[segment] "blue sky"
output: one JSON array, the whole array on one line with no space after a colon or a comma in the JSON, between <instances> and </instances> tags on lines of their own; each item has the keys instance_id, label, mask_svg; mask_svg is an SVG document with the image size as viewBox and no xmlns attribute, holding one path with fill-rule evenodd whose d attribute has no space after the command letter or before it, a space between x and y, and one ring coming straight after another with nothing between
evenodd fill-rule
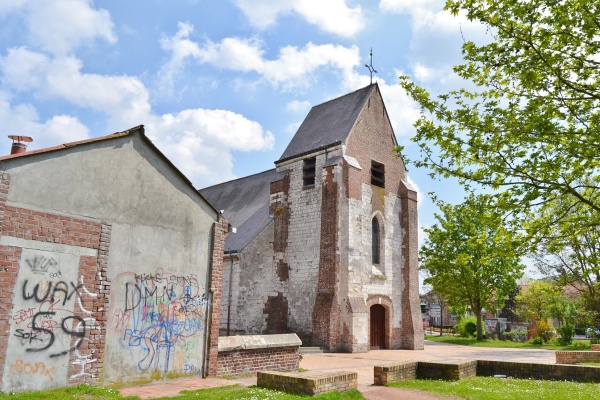
<instances>
[{"instance_id":1,"label":"blue sky","mask_svg":"<svg viewBox=\"0 0 600 400\"><path fill-rule=\"evenodd\" d=\"M34 137L30 150L121 131L142 124L155 144L200 188L272 168L312 105L369 85L369 51L373 49L374 80L379 84L399 142L406 146L406 157L417 158L417 147L408 140L414 133L413 123L419 110L398 85L398 76L405 73L434 93L461 86L451 67L461 62L460 46L464 37L472 41L485 36L483 27L442 11L444 0L117 0L1 0L0 5L0 118L4 135L26 135ZM409 174L421 193L435 191L442 200L459 202L463 195L456 183L431 181L426 172L409 167ZM435 206L422 194L419 209L421 225L432 225ZM8 154L11 141L0 140L0 154Z\"/></svg>"}]
</instances>

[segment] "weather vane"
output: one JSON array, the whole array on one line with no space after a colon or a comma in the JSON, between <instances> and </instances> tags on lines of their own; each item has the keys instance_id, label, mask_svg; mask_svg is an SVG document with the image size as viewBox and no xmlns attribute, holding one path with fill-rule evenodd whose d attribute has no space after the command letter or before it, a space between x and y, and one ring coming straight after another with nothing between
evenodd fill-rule
<instances>
[{"instance_id":1,"label":"weather vane","mask_svg":"<svg viewBox=\"0 0 600 400\"><path fill-rule=\"evenodd\" d=\"M370 72L371 84L372 84L373 77L373 73L377 73L377 71L373 68L372 61L373 56L372 49L371 47L370 56L370 65L365 64L365 68L366 66L368 68Z\"/></svg>"}]
</instances>

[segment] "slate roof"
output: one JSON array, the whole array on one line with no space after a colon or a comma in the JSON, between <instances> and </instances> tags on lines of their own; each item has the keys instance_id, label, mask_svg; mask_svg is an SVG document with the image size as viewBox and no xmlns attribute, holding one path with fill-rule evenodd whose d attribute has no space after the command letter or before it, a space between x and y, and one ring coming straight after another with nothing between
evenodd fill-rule
<instances>
[{"instance_id":1,"label":"slate roof","mask_svg":"<svg viewBox=\"0 0 600 400\"><path fill-rule=\"evenodd\" d=\"M243 250L273 219L269 214L270 192L270 183L282 178L286 173L279 173L272 169L261 173L238 179L202 189L200 193L216 208L223 211L223 216L236 229L236 233L228 233L225 242L225 252L235 252Z\"/></svg>"},{"instance_id":2,"label":"slate roof","mask_svg":"<svg viewBox=\"0 0 600 400\"><path fill-rule=\"evenodd\" d=\"M375 83L356 91L313 107L276 164L319 149L323 149L340 143L345 142L367 100L378 84Z\"/></svg>"}]
</instances>

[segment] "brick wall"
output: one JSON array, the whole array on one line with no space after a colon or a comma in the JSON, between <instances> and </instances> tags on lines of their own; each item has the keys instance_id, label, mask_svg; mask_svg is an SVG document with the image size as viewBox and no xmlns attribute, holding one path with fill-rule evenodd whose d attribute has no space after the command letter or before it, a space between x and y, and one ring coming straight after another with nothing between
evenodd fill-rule
<instances>
[{"instance_id":1,"label":"brick wall","mask_svg":"<svg viewBox=\"0 0 600 400\"><path fill-rule=\"evenodd\" d=\"M459 363L442 363L412 362L379 366L374 366L374 385L384 385L390 382L414 379L431 379L454 380L464 379L475 376L487 376L502 375L513 378L586 382L600 383L600 367L570 365L523 363L499 361L478 360Z\"/></svg>"},{"instance_id":2,"label":"brick wall","mask_svg":"<svg viewBox=\"0 0 600 400\"><path fill-rule=\"evenodd\" d=\"M339 340L340 318L340 308L338 300L340 265L338 242L339 233L338 218L339 199L338 194L338 182L335 178L333 165L323 169L323 183L321 189L322 196L321 209L320 240L320 248L319 271L317 285L317 296L312 314L313 318L313 334L312 341L314 345L324 346L332 350L336 350L340 344Z\"/></svg>"},{"instance_id":3,"label":"brick wall","mask_svg":"<svg viewBox=\"0 0 600 400\"><path fill-rule=\"evenodd\" d=\"M229 351L222 351L218 353L217 377L229 377L243 375L265 370L282 371L297 371L299 367L299 346L293 346L291 347L280 347L260 349L248 349Z\"/></svg>"},{"instance_id":4,"label":"brick wall","mask_svg":"<svg viewBox=\"0 0 600 400\"><path fill-rule=\"evenodd\" d=\"M79 265L76 274L79 280L70 284L77 288L70 296L76 295L77 299L69 320L73 326L64 328L71 337L71 344L68 351L69 365L66 375L69 384L82 382L95 383L99 379L103 361L109 286L106 280L106 266L108 251L110 244L110 226L90 219L83 219L19 207L6 204L10 181L9 173L0 173L0 205L1 231L3 239L15 245L0 245L0 276L2 283L0 287L0 317L0 374L4 376L4 367L14 303L15 294L22 292L16 287L19 271L23 244L40 243L36 246L51 249L56 245L62 245L95 250L96 256L79 256ZM41 243L50 243L49 247ZM57 375L65 372L56 371Z\"/></svg>"},{"instance_id":5,"label":"brick wall","mask_svg":"<svg viewBox=\"0 0 600 400\"><path fill-rule=\"evenodd\" d=\"M208 376L216 376L218 369L218 346L220 319L220 308L223 292L222 284L223 276L223 261L225 236L228 231L228 223L220 214L218 220L213 226L212 252L210 272L210 285L209 289L212 295L210 307L211 311L209 329L209 355L208 364L206 367Z\"/></svg>"},{"instance_id":6,"label":"brick wall","mask_svg":"<svg viewBox=\"0 0 600 400\"><path fill-rule=\"evenodd\" d=\"M584 362L600 362L600 351L556 351L556 364L572 364Z\"/></svg>"},{"instance_id":7,"label":"brick wall","mask_svg":"<svg viewBox=\"0 0 600 400\"><path fill-rule=\"evenodd\" d=\"M329 372L315 372L293 373L287 373L264 371L257 374L257 386L274 390L279 390L291 393L297 393L311 396L315 396L334 391L345 391L357 389L357 373L345 371Z\"/></svg>"}]
</instances>

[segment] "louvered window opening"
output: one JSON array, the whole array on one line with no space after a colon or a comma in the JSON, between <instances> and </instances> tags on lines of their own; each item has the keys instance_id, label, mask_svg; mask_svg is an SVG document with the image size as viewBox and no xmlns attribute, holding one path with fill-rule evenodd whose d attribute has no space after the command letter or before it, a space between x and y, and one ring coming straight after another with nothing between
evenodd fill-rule
<instances>
[{"instance_id":1,"label":"louvered window opening","mask_svg":"<svg viewBox=\"0 0 600 400\"><path fill-rule=\"evenodd\" d=\"M304 188L314 187L315 183L316 167L316 157L312 157L304 160L303 167L303 184Z\"/></svg>"},{"instance_id":2,"label":"louvered window opening","mask_svg":"<svg viewBox=\"0 0 600 400\"><path fill-rule=\"evenodd\" d=\"M385 167L383 164L373 161L372 160L371 173L371 184L382 188L385 188Z\"/></svg>"}]
</instances>

